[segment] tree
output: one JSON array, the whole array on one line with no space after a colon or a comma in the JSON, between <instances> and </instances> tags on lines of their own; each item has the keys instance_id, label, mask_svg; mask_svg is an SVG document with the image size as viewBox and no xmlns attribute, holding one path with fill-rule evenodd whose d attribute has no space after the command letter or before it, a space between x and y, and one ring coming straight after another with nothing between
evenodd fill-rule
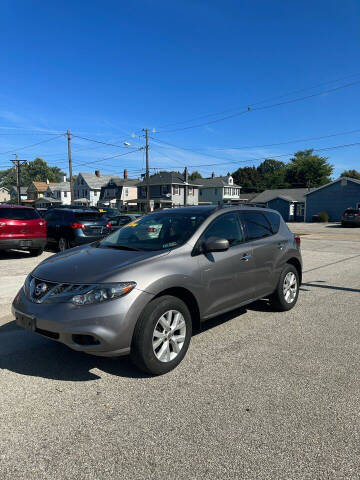
<instances>
[{"instance_id":1,"label":"tree","mask_svg":"<svg viewBox=\"0 0 360 480\"><path fill-rule=\"evenodd\" d=\"M257 170L261 178L261 185L263 189L270 189L281 188L289 185L285 182L286 169L286 165L284 162L269 158L263 161L257 168Z\"/></svg>"},{"instance_id":2,"label":"tree","mask_svg":"<svg viewBox=\"0 0 360 480\"><path fill-rule=\"evenodd\" d=\"M261 190L261 177L256 167L252 166L253 167L245 167L237 169L232 175L234 182L242 187L242 191L247 192L255 192Z\"/></svg>"},{"instance_id":3,"label":"tree","mask_svg":"<svg viewBox=\"0 0 360 480\"><path fill-rule=\"evenodd\" d=\"M40 158L35 158L35 160L29 162L21 168L21 186L28 186L33 181L40 181L44 182L47 181L57 183L62 181L65 174L59 167L54 167L47 165L46 161ZM12 186L17 184L16 175L16 171L14 167L0 171L0 185L10 189Z\"/></svg>"},{"instance_id":4,"label":"tree","mask_svg":"<svg viewBox=\"0 0 360 480\"><path fill-rule=\"evenodd\" d=\"M197 179L201 179L202 177L201 173L197 171L192 172L189 176L189 179L193 181Z\"/></svg>"},{"instance_id":5,"label":"tree","mask_svg":"<svg viewBox=\"0 0 360 480\"><path fill-rule=\"evenodd\" d=\"M294 156L286 166L286 170L285 181L289 183L293 188L308 187L306 186L318 187L330 182L332 173L334 168L328 161L328 157L322 157L313 154L314 150L312 148L307 150L299 151L294 154Z\"/></svg>"},{"instance_id":6,"label":"tree","mask_svg":"<svg viewBox=\"0 0 360 480\"><path fill-rule=\"evenodd\" d=\"M356 179L360 180L360 172L354 169L349 169L351 170L346 170L342 172L340 176L343 177L353 178Z\"/></svg>"}]
</instances>

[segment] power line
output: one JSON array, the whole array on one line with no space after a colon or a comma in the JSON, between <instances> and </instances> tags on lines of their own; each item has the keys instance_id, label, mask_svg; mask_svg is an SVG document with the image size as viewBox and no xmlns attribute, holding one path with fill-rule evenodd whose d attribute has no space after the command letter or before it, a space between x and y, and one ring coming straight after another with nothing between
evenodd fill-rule
<instances>
[{"instance_id":1,"label":"power line","mask_svg":"<svg viewBox=\"0 0 360 480\"><path fill-rule=\"evenodd\" d=\"M84 137L83 137L76 135L73 134L72 137L77 138L91 142L97 143L100 144L109 146L123 148L127 148L123 145L119 145L106 142L97 140Z\"/></svg>"},{"instance_id":2,"label":"power line","mask_svg":"<svg viewBox=\"0 0 360 480\"><path fill-rule=\"evenodd\" d=\"M196 168L216 166L223 165L245 163L251 162L263 161L270 158L277 158L286 157L294 155L293 151L292 153L286 153L277 155L273 155L264 157L245 160L238 160L209 164L187 165L188 168ZM354 142L354 143L338 145L330 147L315 148L310 149L316 152L323 151L327 151L337 149L350 147L360 145L360 142ZM165 168L178 168L175 166L169 166Z\"/></svg>"},{"instance_id":3,"label":"power line","mask_svg":"<svg viewBox=\"0 0 360 480\"><path fill-rule=\"evenodd\" d=\"M263 100L257 102L236 107L229 108L221 111L203 115L191 118L192 119L172 123L160 126L159 128L166 128L172 126L183 124L209 117L223 114L232 111L237 110L240 108L245 108L250 107L264 103L269 101L287 97L287 96L321 87L329 84L338 82L356 76L360 74L360 71L343 77L318 84L300 89L284 94L273 96Z\"/></svg>"},{"instance_id":4,"label":"power line","mask_svg":"<svg viewBox=\"0 0 360 480\"><path fill-rule=\"evenodd\" d=\"M78 164L74 164L74 166L79 166L91 164L98 163L98 162L107 160L123 156L139 151L139 149L135 149L124 153L115 155L113 156L107 157L100 159L98 159L94 161L86 162Z\"/></svg>"},{"instance_id":5,"label":"power line","mask_svg":"<svg viewBox=\"0 0 360 480\"><path fill-rule=\"evenodd\" d=\"M49 139L48 139L32 144L21 147L13 149L15 150L10 150L5 152L1 152L0 155L14 152L15 151L26 149L35 146L52 141L63 136L65 134L61 134Z\"/></svg>"},{"instance_id":6,"label":"power line","mask_svg":"<svg viewBox=\"0 0 360 480\"><path fill-rule=\"evenodd\" d=\"M255 111L268 109L283 105L294 103L302 101L319 96L337 91L342 89L351 87L360 83L360 80L346 84L316 93L276 103L259 107L253 108L249 106L245 110L229 115L216 119L210 121L184 127L167 130L160 130L160 133L167 133L186 130L200 127L216 123Z\"/></svg>"}]
</instances>

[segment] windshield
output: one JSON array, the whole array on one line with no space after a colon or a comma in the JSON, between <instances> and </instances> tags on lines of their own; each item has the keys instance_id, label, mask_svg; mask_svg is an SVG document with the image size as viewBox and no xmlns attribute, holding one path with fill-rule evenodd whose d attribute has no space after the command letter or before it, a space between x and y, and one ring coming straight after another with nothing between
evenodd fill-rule
<instances>
[{"instance_id":1,"label":"windshield","mask_svg":"<svg viewBox=\"0 0 360 480\"><path fill-rule=\"evenodd\" d=\"M205 219L207 218L211 211L198 212L194 213L190 212L182 213L170 212L166 212L150 214L135 220L129 223L108 237L100 243L99 247L106 248L124 248L134 250L139 250L152 251L178 247L184 244L193 234Z\"/></svg>"},{"instance_id":2,"label":"windshield","mask_svg":"<svg viewBox=\"0 0 360 480\"><path fill-rule=\"evenodd\" d=\"M6 219L21 220L31 220L40 218L40 216L37 212L37 211L33 209L19 208L1 208L0 211L0 218Z\"/></svg>"}]
</instances>

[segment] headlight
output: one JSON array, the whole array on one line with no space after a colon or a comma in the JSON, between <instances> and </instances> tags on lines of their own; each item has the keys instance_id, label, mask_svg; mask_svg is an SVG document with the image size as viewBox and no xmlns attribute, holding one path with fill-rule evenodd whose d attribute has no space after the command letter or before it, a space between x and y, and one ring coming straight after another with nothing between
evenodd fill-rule
<instances>
[{"instance_id":1,"label":"headlight","mask_svg":"<svg viewBox=\"0 0 360 480\"><path fill-rule=\"evenodd\" d=\"M135 288L136 284L135 282L123 282L125 283L106 284L91 286L88 292L81 293L73 296L70 300L73 304L78 305L85 305L101 303L105 301L116 299L128 294L131 290Z\"/></svg>"}]
</instances>

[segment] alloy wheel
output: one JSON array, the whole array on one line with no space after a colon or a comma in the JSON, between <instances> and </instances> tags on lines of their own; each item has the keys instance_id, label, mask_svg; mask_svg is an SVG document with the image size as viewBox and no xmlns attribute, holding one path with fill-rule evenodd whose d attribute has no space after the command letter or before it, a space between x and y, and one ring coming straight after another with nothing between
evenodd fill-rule
<instances>
[{"instance_id":1,"label":"alloy wheel","mask_svg":"<svg viewBox=\"0 0 360 480\"><path fill-rule=\"evenodd\" d=\"M293 303L296 297L297 293L297 288L298 288L296 275L292 272L288 272L285 277L284 279L283 286L283 292L284 298L287 303Z\"/></svg>"},{"instance_id":2,"label":"alloy wheel","mask_svg":"<svg viewBox=\"0 0 360 480\"><path fill-rule=\"evenodd\" d=\"M152 343L154 353L158 360L162 362L169 362L175 359L184 345L186 334L186 324L183 316L178 310L169 310L162 315L157 322L154 329Z\"/></svg>"}]
</instances>

